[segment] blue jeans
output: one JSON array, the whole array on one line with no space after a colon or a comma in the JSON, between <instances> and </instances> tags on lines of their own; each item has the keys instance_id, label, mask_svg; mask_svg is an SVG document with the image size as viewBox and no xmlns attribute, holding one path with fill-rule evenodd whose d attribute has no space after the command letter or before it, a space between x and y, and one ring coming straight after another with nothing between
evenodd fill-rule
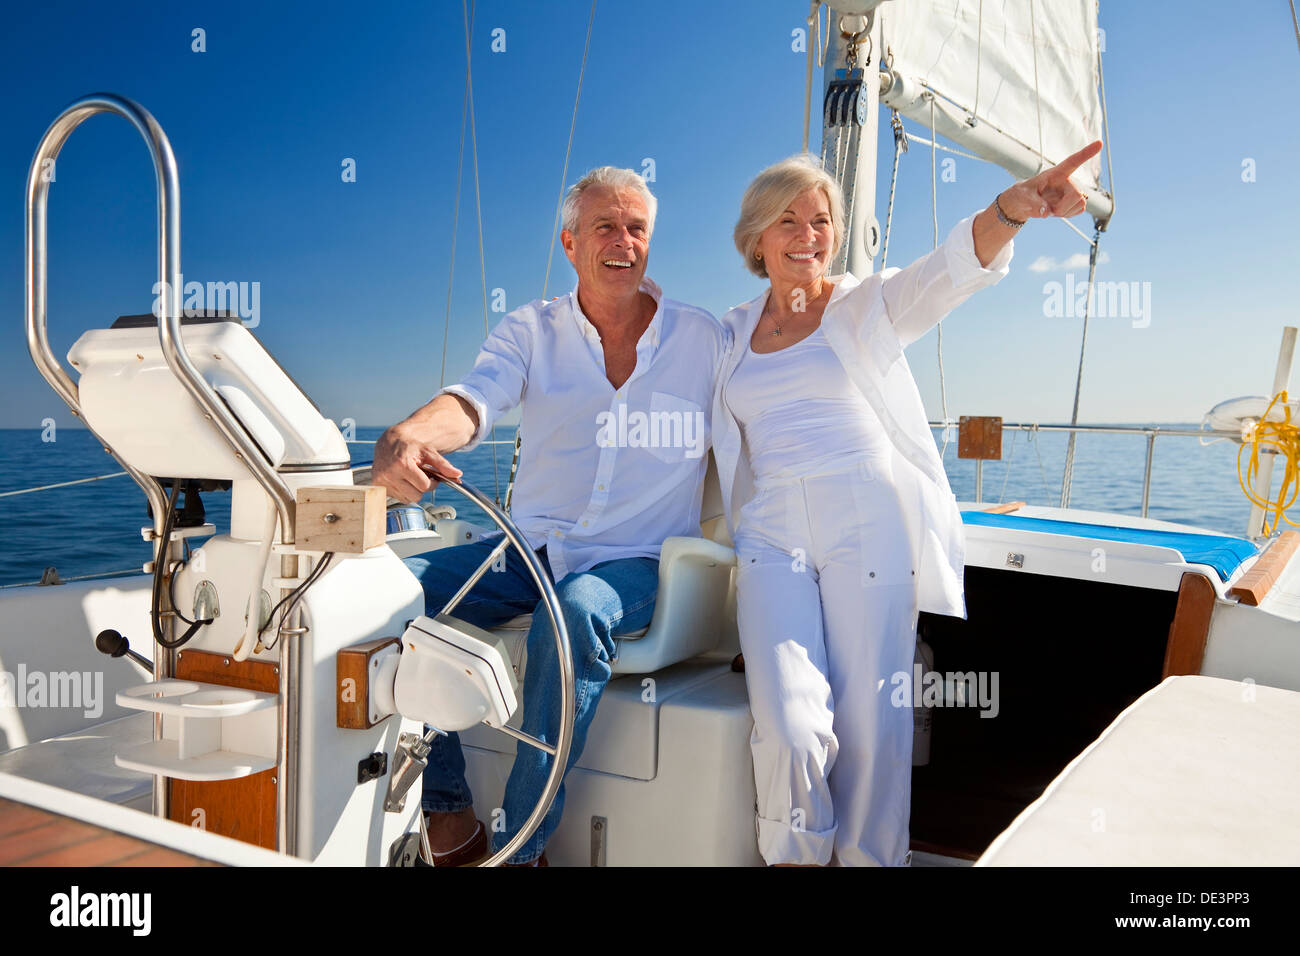
<instances>
[{"instance_id":1,"label":"blue jeans","mask_svg":"<svg viewBox=\"0 0 1300 956\"><path fill-rule=\"evenodd\" d=\"M570 640L574 675L575 721L566 773L581 755L600 696L611 675L611 662L615 649L613 637L648 627L653 614L658 588L658 560L651 558L629 558L606 561L585 572L570 574L554 585ZM521 557L513 547L507 549L504 570L488 570L454 610L452 615L480 627L493 628L521 614L534 614L527 640L527 661L524 678L522 731L551 744L557 739L560 722L559 665L549 616ZM426 596L426 615L435 616L501 539L495 536L489 540L444 548L403 560L420 581ZM503 800L504 829L492 832L492 852L500 850L528 818L541 795L552 766L553 756L520 741ZM458 734L450 733L435 740L423 778L423 808L430 812L457 812L473 805L465 775L465 762ZM535 833L508 862L526 864L538 858L561 820L565 792L562 784L551 807ZM554 581L543 548L537 551L547 575Z\"/></svg>"}]
</instances>

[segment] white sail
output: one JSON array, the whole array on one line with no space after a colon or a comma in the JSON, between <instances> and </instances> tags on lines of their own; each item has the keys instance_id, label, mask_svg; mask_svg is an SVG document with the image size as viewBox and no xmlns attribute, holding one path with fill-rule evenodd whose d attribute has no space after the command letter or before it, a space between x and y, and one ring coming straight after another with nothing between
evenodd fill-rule
<instances>
[{"instance_id":1,"label":"white sail","mask_svg":"<svg viewBox=\"0 0 1300 956\"><path fill-rule=\"evenodd\" d=\"M1022 178L1060 161L1089 142L1103 137L1096 0L897 0L879 6L887 76L882 102ZM1089 213L1105 222L1113 208L1108 194L1101 187L1101 163L1098 157L1076 173L1076 182L1089 192Z\"/></svg>"}]
</instances>

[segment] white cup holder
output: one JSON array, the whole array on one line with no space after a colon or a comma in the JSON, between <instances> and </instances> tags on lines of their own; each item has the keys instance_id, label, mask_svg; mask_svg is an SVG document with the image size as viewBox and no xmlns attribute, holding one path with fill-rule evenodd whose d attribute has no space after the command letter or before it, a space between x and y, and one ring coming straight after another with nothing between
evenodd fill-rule
<instances>
[{"instance_id":1,"label":"white cup holder","mask_svg":"<svg viewBox=\"0 0 1300 956\"><path fill-rule=\"evenodd\" d=\"M233 688L218 690L200 690L196 688L196 692L185 695L180 702L186 707L195 708L225 705L243 704L257 699L254 692L237 688Z\"/></svg>"},{"instance_id":2,"label":"white cup holder","mask_svg":"<svg viewBox=\"0 0 1300 956\"><path fill-rule=\"evenodd\" d=\"M173 698L194 694L200 690L200 686L197 682L174 679L165 679L160 681L130 688L122 692L127 696L141 700L153 699L157 700Z\"/></svg>"},{"instance_id":3,"label":"white cup holder","mask_svg":"<svg viewBox=\"0 0 1300 956\"><path fill-rule=\"evenodd\" d=\"M220 718L233 717L276 706L278 699L277 694L177 679L165 679L122 690L117 696L117 703L124 707L190 718Z\"/></svg>"}]
</instances>

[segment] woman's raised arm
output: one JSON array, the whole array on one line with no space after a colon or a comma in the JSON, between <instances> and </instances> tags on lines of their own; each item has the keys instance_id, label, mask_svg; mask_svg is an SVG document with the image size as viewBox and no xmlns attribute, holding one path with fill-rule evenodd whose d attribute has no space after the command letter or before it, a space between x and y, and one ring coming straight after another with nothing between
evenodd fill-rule
<instances>
[{"instance_id":1,"label":"woman's raised arm","mask_svg":"<svg viewBox=\"0 0 1300 956\"><path fill-rule=\"evenodd\" d=\"M1069 218L1082 212L1086 206L1086 195L1068 179L1074 171L1101 151L1103 143L1099 140L1088 145L1057 165L1033 177L1015 184L1004 191L984 210L976 216L973 226L974 249L981 265L986 267L1028 219L1057 217Z\"/></svg>"}]
</instances>

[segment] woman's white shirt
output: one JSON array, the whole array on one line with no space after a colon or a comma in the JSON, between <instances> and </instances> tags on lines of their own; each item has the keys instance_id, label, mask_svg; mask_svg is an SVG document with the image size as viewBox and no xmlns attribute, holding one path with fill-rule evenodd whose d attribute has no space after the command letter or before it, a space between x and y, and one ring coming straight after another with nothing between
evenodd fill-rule
<instances>
[{"instance_id":1,"label":"woman's white shirt","mask_svg":"<svg viewBox=\"0 0 1300 956\"><path fill-rule=\"evenodd\" d=\"M756 481L778 481L805 476L833 467L838 461L889 456L889 441L879 420L848 375L820 328L798 342L773 353L755 353L746 342L743 356L729 384L726 403L742 429Z\"/></svg>"},{"instance_id":2,"label":"woman's white shirt","mask_svg":"<svg viewBox=\"0 0 1300 956\"><path fill-rule=\"evenodd\" d=\"M995 283L1008 273L1013 251L1011 242L985 268L974 253L973 214L957 224L940 247L902 269L887 269L861 280L849 273L837 278L820 326L833 353L881 425L888 440L891 468L907 521L917 579L919 610L964 617L964 537L960 515L940 459L919 392L902 351L973 293ZM741 428L729 405L729 384L746 352L770 291L727 313L722 322L727 335L726 350L714 394L713 441L727 523L734 539L739 511L754 494L754 472Z\"/></svg>"}]
</instances>

